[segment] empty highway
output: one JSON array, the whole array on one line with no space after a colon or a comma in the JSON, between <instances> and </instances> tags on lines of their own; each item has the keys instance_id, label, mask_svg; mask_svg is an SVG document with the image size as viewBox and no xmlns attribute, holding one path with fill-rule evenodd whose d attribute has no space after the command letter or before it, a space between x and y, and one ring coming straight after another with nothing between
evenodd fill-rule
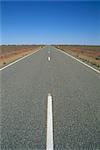
<instances>
[{"instance_id":1,"label":"empty highway","mask_svg":"<svg viewBox=\"0 0 100 150\"><path fill-rule=\"evenodd\" d=\"M58 150L100 150L100 74L91 69L72 58L66 55L55 48L51 47L46 47L26 58L21 60L14 64L0 71L1 79L1 150L46 150L48 146L47 142L48 132L52 132L50 139L52 144L51 149ZM48 100L50 100L52 107L48 107ZM52 128L47 132L47 128L51 124ZM51 118L52 122L47 125ZM51 113L49 109L52 109ZM52 115L50 117L49 113Z\"/></svg>"}]
</instances>

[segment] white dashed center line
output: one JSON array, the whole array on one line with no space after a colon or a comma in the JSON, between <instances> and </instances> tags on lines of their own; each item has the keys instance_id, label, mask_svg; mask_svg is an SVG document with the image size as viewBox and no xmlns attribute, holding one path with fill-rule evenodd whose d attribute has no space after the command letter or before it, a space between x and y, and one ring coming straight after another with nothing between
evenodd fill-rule
<instances>
[{"instance_id":1,"label":"white dashed center line","mask_svg":"<svg viewBox=\"0 0 100 150\"><path fill-rule=\"evenodd\" d=\"M46 150L53 150L53 115L52 102L52 98L51 94L48 94L47 105L47 137L46 141L47 139L46 144Z\"/></svg>"},{"instance_id":2,"label":"white dashed center line","mask_svg":"<svg viewBox=\"0 0 100 150\"><path fill-rule=\"evenodd\" d=\"M48 57L48 61L52 60L50 59L52 58Z\"/></svg>"}]
</instances>

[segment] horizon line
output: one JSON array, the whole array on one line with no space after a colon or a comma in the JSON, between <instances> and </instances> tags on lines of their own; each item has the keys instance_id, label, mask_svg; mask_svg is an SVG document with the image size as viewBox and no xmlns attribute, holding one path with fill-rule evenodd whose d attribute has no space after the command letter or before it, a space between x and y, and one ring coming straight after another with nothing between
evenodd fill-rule
<instances>
[{"instance_id":1,"label":"horizon line","mask_svg":"<svg viewBox=\"0 0 100 150\"><path fill-rule=\"evenodd\" d=\"M18 46L25 45L29 45L27 46L34 45L47 45L45 46L54 45L67 45L78 46L76 45L83 46L100 46L100 44L79 44L77 43L78 44L74 44L68 43L70 44L66 43L51 43L53 44L40 43L36 44L38 43L34 44L36 43L29 43L31 44L25 43L19 43L21 44L13 43L8 43L10 44L6 43L8 44L4 43L6 44L2 43L4 44L0 44L0 46L8 46L15 45L13 46L20 45Z\"/></svg>"}]
</instances>

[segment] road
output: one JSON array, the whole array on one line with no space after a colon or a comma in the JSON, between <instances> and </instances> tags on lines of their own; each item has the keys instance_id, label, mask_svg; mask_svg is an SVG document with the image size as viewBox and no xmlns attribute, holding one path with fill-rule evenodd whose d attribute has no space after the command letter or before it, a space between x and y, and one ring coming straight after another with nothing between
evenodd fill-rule
<instances>
[{"instance_id":1,"label":"road","mask_svg":"<svg viewBox=\"0 0 100 150\"><path fill-rule=\"evenodd\" d=\"M47 98L49 92L52 95L53 107L53 144L54 150L100 150L100 74L85 66L79 62L52 47L46 47L24 59L0 71L1 75L1 139L1 150L46 150L47 126ZM50 57L50 60L47 58Z\"/></svg>"}]
</instances>

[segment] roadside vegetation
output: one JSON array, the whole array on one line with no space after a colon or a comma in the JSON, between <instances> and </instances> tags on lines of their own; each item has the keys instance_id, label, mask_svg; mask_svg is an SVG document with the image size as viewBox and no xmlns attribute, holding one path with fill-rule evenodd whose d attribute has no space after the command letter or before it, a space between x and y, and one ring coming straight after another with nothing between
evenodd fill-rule
<instances>
[{"instance_id":1,"label":"roadside vegetation","mask_svg":"<svg viewBox=\"0 0 100 150\"><path fill-rule=\"evenodd\" d=\"M1 45L0 48L0 68L1 68L6 65L20 58L33 52L43 47L43 45Z\"/></svg>"},{"instance_id":2,"label":"roadside vegetation","mask_svg":"<svg viewBox=\"0 0 100 150\"><path fill-rule=\"evenodd\" d=\"M85 62L90 65L100 70L100 46L95 46L81 45L54 45L55 47L60 49L61 50L70 54L77 58L83 60L81 61Z\"/></svg>"}]
</instances>

